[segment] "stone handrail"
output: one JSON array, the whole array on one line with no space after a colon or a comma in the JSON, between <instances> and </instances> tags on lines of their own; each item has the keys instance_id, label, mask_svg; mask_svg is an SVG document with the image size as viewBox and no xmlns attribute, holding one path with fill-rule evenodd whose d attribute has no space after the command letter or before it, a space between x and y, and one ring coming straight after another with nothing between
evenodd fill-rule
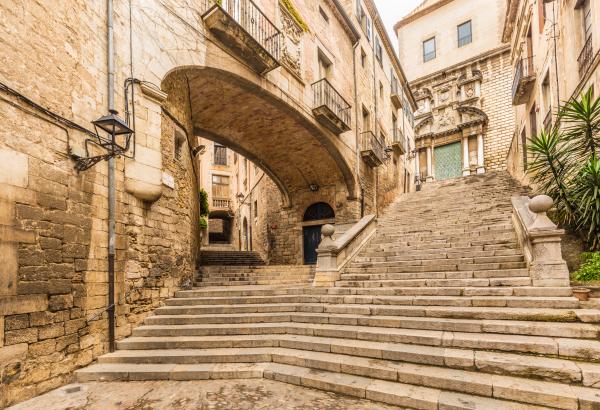
<instances>
[{"instance_id":1,"label":"stone handrail","mask_svg":"<svg viewBox=\"0 0 600 410\"><path fill-rule=\"evenodd\" d=\"M517 232L518 241L523 251L528 267L533 286L570 286L568 266L562 257L561 244L561 237L565 231L558 228L548 217L546 213L553 206L553 199L546 195L540 195L533 198L522 196L512 198L513 212L513 223Z\"/></svg>"},{"instance_id":2,"label":"stone handrail","mask_svg":"<svg viewBox=\"0 0 600 410\"><path fill-rule=\"evenodd\" d=\"M340 279L340 273L342 269L363 247L368 241L374 233L376 229L376 219L375 215L367 215L360 220L347 231L334 241L333 237L336 228L332 225L324 225L321 230L323 238L317 250L318 257L315 277L313 282L314 286L332 286L334 282Z\"/></svg>"}]
</instances>

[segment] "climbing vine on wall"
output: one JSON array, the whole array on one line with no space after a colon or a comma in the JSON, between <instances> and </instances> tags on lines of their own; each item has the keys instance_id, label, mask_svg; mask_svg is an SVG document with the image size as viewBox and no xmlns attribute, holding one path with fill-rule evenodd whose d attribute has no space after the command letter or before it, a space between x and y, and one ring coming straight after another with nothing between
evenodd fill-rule
<instances>
[{"instance_id":1,"label":"climbing vine on wall","mask_svg":"<svg viewBox=\"0 0 600 410\"><path fill-rule=\"evenodd\" d=\"M301 27L303 31L307 32L311 31L310 30L307 24L290 0L280 0L280 3L293 18L295 20L299 27Z\"/></svg>"},{"instance_id":2,"label":"climbing vine on wall","mask_svg":"<svg viewBox=\"0 0 600 410\"><path fill-rule=\"evenodd\" d=\"M207 218L210 212L209 208L208 195L204 189L199 189L200 214L200 218L199 222L201 229L205 229L208 227L208 223Z\"/></svg>"}]
</instances>

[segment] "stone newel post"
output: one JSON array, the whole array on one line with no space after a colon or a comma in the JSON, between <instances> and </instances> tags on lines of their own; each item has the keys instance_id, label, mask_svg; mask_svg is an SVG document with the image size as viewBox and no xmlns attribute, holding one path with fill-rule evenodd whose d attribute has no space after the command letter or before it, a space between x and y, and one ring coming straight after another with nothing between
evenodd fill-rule
<instances>
[{"instance_id":1,"label":"stone newel post","mask_svg":"<svg viewBox=\"0 0 600 410\"><path fill-rule=\"evenodd\" d=\"M329 286L333 285L335 281L340 279L340 274L337 265L337 261L336 246L332 237L335 232L335 226L328 224L322 226L321 231L323 238L317 250L318 258L318 262L316 270L314 284L317 286Z\"/></svg>"},{"instance_id":2,"label":"stone newel post","mask_svg":"<svg viewBox=\"0 0 600 410\"><path fill-rule=\"evenodd\" d=\"M570 286L568 266L562 257L561 244L561 237L564 233L564 230L558 228L548 217L546 213L553 206L553 199L546 195L539 195L530 200L528 204L528 209L531 213L530 222L527 227L528 238L531 248L531 253L530 274L534 286Z\"/></svg>"}]
</instances>

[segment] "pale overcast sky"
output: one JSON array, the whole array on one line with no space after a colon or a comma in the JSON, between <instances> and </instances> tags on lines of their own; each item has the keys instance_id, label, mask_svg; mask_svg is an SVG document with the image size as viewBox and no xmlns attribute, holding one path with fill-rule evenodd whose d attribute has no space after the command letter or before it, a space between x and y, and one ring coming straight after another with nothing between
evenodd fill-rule
<instances>
[{"instance_id":1,"label":"pale overcast sky","mask_svg":"<svg viewBox=\"0 0 600 410\"><path fill-rule=\"evenodd\" d=\"M393 43L395 48L397 48L397 41L393 29L394 24L420 4L424 0L374 0L384 23L388 31L388 34Z\"/></svg>"}]
</instances>

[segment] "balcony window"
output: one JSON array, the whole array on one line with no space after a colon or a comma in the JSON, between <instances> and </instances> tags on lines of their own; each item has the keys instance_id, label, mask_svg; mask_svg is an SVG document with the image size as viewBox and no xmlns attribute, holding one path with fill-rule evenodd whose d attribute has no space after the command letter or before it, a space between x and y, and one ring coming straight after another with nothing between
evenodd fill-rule
<instances>
[{"instance_id":1,"label":"balcony window","mask_svg":"<svg viewBox=\"0 0 600 410\"><path fill-rule=\"evenodd\" d=\"M221 165L226 166L227 164L227 148L218 144L214 144L214 165Z\"/></svg>"},{"instance_id":2,"label":"balcony window","mask_svg":"<svg viewBox=\"0 0 600 410\"><path fill-rule=\"evenodd\" d=\"M252 0L201 0L200 4L203 21L215 37L232 52L249 64L257 73L264 74L279 66L281 34L277 28Z\"/></svg>"},{"instance_id":3,"label":"balcony window","mask_svg":"<svg viewBox=\"0 0 600 410\"><path fill-rule=\"evenodd\" d=\"M436 42L435 37L433 37L423 42L423 62L427 62L435 58L436 56Z\"/></svg>"},{"instance_id":4,"label":"balcony window","mask_svg":"<svg viewBox=\"0 0 600 410\"><path fill-rule=\"evenodd\" d=\"M382 49L382 47L380 41L378 37L376 37L375 46L375 55L377 60L380 64L381 65L383 64Z\"/></svg>"},{"instance_id":5,"label":"balcony window","mask_svg":"<svg viewBox=\"0 0 600 410\"><path fill-rule=\"evenodd\" d=\"M371 32L372 28L371 24L371 20L364 10L361 4L360 0L357 0L357 8L356 12L357 14L357 18L360 24L361 28L365 34L368 41L371 42Z\"/></svg>"},{"instance_id":6,"label":"balcony window","mask_svg":"<svg viewBox=\"0 0 600 410\"><path fill-rule=\"evenodd\" d=\"M362 132L360 136L361 155L364 161L371 167L376 167L383 164L386 156L385 149L385 137L382 135L378 138L372 131Z\"/></svg>"},{"instance_id":7,"label":"balcony window","mask_svg":"<svg viewBox=\"0 0 600 410\"><path fill-rule=\"evenodd\" d=\"M229 177L221 175L212 175L212 191L213 205L218 202L222 204L227 204L228 206L230 193L229 181Z\"/></svg>"},{"instance_id":8,"label":"balcony window","mask_svg":"<svg viewBox=\"0 0 600 410\"><path fill-rule=\"evenodd\" d=\"M462 24L457 27L458 37L458 47L461 47L471 43L472 41L472 25L470 20Z\"/></svg>"},{"instance_id":9,"label":"balcony window","mask_svg":"<svg viewBox=\"0 0 600 410\"><path fill-rule=\"evenodd\" d=\"M312 84L314 101L313 106L313 113L319 122L337 135L343 132L350 130L350 119L351 107L341 95L337 91L327 79L324 78Z\"/></svg>"}]
</instances>

